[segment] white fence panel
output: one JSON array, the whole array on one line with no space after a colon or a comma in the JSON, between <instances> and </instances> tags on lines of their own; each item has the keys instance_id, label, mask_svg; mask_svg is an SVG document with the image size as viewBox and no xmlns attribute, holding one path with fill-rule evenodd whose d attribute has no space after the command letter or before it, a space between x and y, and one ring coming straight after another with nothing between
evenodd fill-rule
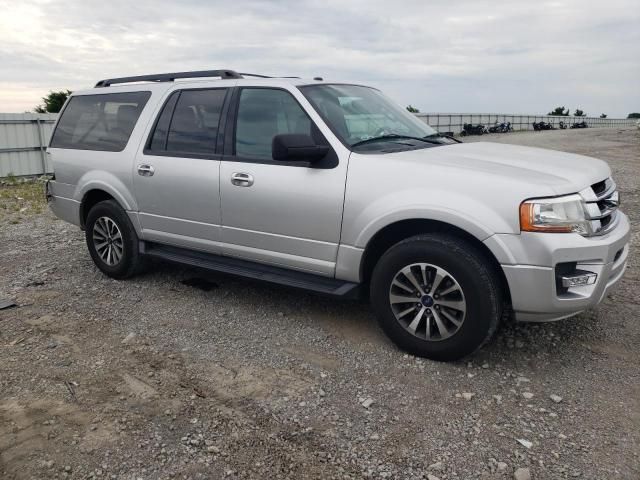
<instances>
[{"instance_id":1,"label":"white fence panel","mask_svg":"<svg viewBox=\"0 0 640 480\"><path fill-rule=\"evenodd\" d=\"M545 121L551 123L557 128L562 120L568 127L575 122L586 121L589 127L610 128L629 126L634 126L636 119L615 119L591 117L557 116L492 113L417 113L417 117L441 132L451 132L456 135L461 132L465 123L474 124L484 124L487 128L501 122L510 122L513 129L517 131L524 130L533 130L533 122Z\"/></svg>"},{"instance_id":2,"label":"white fence panel","mask_svg":"<svg viewBox=\"0 0 640 480\"><path fill-rule=\"evenodd\" d=\"M10 174L18 176L39 175L46 173L51 173L53 169L46 154L46 150L57 114L44 114L26 113L24 114L0 114L0 177L5 177ZM586 121L590 127L622 127L635 125L635 119L605 119L590 117L556 116L490 113L418 113L419 118L441 132L461 133L464 123L476 124L481 123L488 127L492 126L495 122L511 122L513 130L533 130L532 122L548 121L558 127L560 120L569 126L576 121Z\"/></svg>"},{"instance_id":3,"label":"white fence panel","mask_svg":"<svg viewBox=\"0 0 640 480\"><path fill-rule=\"evenodd\" d=\"M0 114L0 177L5 177L10 174L18 176L31 175L38 175L52 172L52 167L49 163L46 153L46 149L57 114L46 114L26 113L24 114Z\"/></svg>"}]
</instances>

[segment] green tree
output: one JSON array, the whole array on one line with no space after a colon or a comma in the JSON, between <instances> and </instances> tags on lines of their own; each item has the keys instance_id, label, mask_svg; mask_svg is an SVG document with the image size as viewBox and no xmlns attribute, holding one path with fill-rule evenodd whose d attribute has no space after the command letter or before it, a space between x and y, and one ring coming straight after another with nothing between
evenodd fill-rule
<instances>
[{"instance_id":1,"label":"green tree","mask_svg":"<svg viewBox=\"0 0 640 480\"><path fill-rule=\"evenodd\" d=\"M602 113L600 116L600 118L607 118L607 114Z\"/></svg>"},{"instance_id":2,"label":"green tree","mask_svg":"<svg viewBox=\"0 0 640 480\"><path fill-rule=\"evenodd\" d=\"M582 109L577 108L574 113L574 116L581 117L586 115Z\"/></svg>"},{"instance_id":3,"label":"green tree","mask_svg":"<svg viewBox=\"0 0 640 480\"><path fill-rule=\"evenodd\" d=\"M410 105L406 107L407 111L409 111L411 113L418 113L420 112L419 109L416 108L411 105Z\"/></svg>"},{"instance_id":4,"label":"green tree","mask_svg":"<svg viewBox=\"0 0 640 480\"><path fill-rule=\"evenodd\" d=\"M627 118L630 119L640 118L640 113L630 113Z\"/></svg>"},{"instance_id":5,"label":"green tree","mask_svg":"<svg viewBox=\"0 0 640 480\"><path fill-rule=\"evenodd\" d=\"M42 98L44 103L39 105L35 107L34 111L37 113L58 113L62 108L65 102L68 97L72 92L69 90L56 92L50 91L48 95Z\"/></svg>"},{"instance_id":6,"label":"green tree","mask_svg":"<svg viewBox=\"0 0 640 480\"><path fill-rule=\"evenodd\" d=\"M561 107L557 107L552 111L548 113L548 115L561 116L568 116L569 114L569 109L567 108L565 113L565 107L563 106Z\"/></svg>"}]
</instances>

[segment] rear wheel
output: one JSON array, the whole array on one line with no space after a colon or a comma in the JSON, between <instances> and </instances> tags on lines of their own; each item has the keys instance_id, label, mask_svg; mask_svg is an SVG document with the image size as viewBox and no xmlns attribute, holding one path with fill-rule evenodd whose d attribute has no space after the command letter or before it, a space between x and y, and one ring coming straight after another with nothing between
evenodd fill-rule
<instances>
[{"instance_id":1,"label":"rear wheel","mask_svg":"<svg viewBox=\"0 0 640 480\"><path fill-rule=\"evenodd\" d=\"M454 236L439 234L426 234L409 238L393 246L383 255L374 269L371 282L371 300L382 328L397 346L413 354L436 360L446 361L455 360L472 353L488 341L497 328L502 311L502 294L499 281L493 269L473 245Z\"/></svg>"},{"instance_id":2,"label":"rear wheel","mask_svg":"<svg viewBox=\"0 0 640 480\"><path fill-rule=\"evenodd\" d=\"M89 212L85 224L85 238L89 252L96 266L104 273L112 278L121 279L127 278L133 275L139 270L141 263L141 256L139 252L137 235L125 211L113 200L98 202Z\"/></svg>"}]
</instances>

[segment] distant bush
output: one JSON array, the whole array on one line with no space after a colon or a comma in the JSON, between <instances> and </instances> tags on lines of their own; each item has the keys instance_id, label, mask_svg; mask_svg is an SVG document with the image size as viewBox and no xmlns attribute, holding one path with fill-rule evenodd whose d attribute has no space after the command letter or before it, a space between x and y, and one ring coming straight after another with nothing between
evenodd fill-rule
<instances>
[{"instance_id":1,"label":"distant bush","mask_svg":"<svg viewBox=\"0 0 640 480\"><path fill-rule=\"evenodd\" d=\"M548 113L548 115L559 116L568 116L569 114L569 109L567 108L565 113L565 107L563 106L561 107L557 107L552 111Z\"/></svg>"},{"instance_id":2,"label":"distant bush","mask_svg":"<svg viewBox=\"0 0 640 480\"><path fill-rule=\"evenodd\" d=\"M68 97L72 93L69 89L65 91L61 91L55 92L51 91L47 96L42 98L44 103L35 107L34 111L37 113L59 113Z\"/></svg>"}]
</instances>

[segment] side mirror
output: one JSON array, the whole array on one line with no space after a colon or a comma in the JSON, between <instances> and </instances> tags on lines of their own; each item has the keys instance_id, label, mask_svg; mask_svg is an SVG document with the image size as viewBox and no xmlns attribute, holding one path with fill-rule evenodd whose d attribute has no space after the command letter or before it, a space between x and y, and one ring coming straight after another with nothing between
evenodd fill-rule
<instances>
[{"instance_id":1,"label":"side mirror","mask_svg":"<svg viewBox=\"0 0 640 480\"><path fill-rule=\"evenodd\" d=\"M280 161L305 161L314 162L323 159L329 151L329 146L316 145L311 136L303 134L279 134L274 137L272 143L272 159Z\"/></svg>"}]
</instances>

